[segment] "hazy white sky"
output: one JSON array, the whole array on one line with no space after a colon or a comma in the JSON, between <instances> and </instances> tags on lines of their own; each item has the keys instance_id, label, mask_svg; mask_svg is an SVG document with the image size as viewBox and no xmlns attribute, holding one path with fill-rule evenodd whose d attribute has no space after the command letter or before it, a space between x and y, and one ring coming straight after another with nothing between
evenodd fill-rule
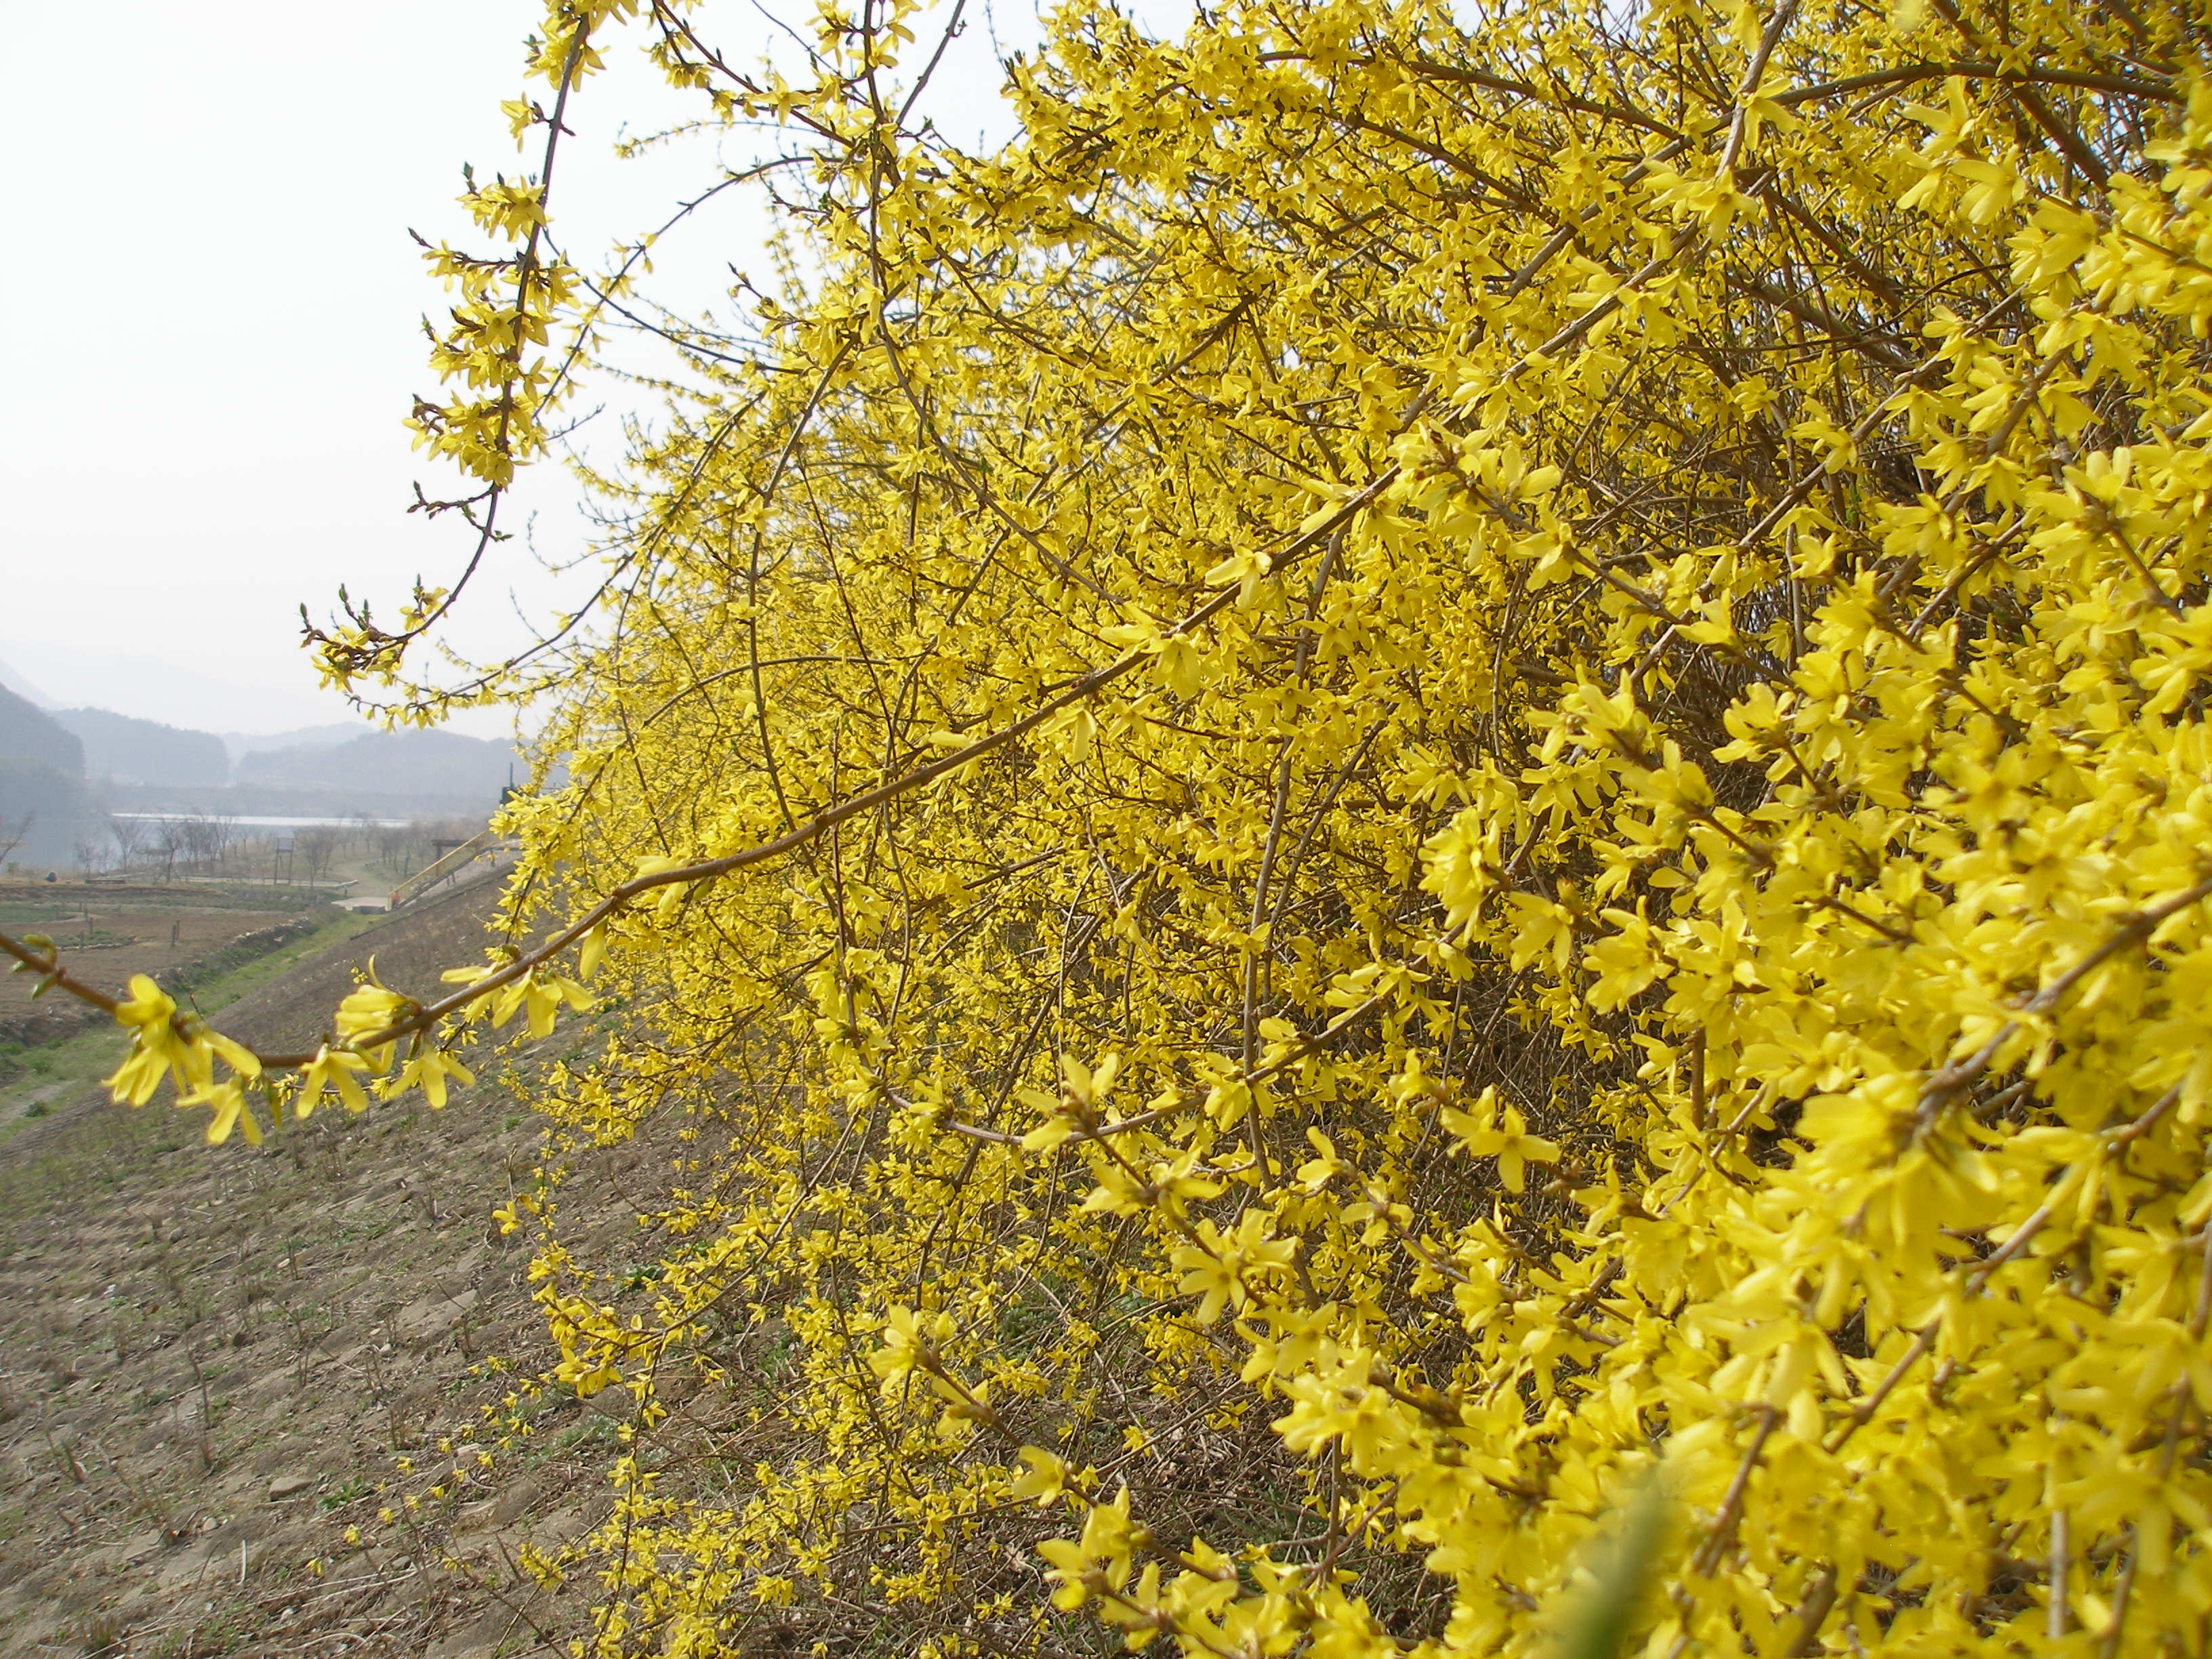
<instances>
[{"instance_id":1,"label":"hazy white sky","mask_svg":"<svg viewBox=\"0 0 2212 1659\"><path fill-rule=\"evenodd\" d=\"M465 550L453 520L433 526L404 513L419 466L401 422L414 392L432 390L418 318L443 312L407 230L463 240L459 169L520 170L496 106L520 86L520 41L542 14L529 0L385 0L349 9L256 0L191 8L168 0L118 0L97 10L14 6L0 74L0 222L9 228L0 268L0 662L56 700L217 730L270 731L344 717L340 700L318 690L298 641L297 605L326 611L337 586L395 601L417 570L436 578ZM623 44L576 107L556 181L555 216L577 254L659 221L678 193L714 175L714 153L696 143L639 164L610 157L618 118L652 126L678 108ZM760 268L758 220L739 208L659 261L709 299L725 261ZM975 27L950 64L941 107L1000 126L989 31ZM505 589L527 611L548 602L526 551L512 544L473 641L516 635ZM541 549L571 553L583 536L566 482L550 471L526 493ZM706 13L737 60L758 57L769 27L753 8L731 3ZM1035 27L1007 28L1015 0L989 20L1009 50Z\"/></svg>"}]
</instances>

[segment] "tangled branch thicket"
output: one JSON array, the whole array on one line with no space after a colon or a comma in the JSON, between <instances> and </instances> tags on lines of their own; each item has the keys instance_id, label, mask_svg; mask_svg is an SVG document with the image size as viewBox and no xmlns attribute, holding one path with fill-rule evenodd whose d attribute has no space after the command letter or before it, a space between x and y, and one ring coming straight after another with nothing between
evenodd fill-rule
<instances>
[{"instance_id":1,"label":"tangled branch thicket","mask_svg":"<svg viewBox=\"0 0 2212 1659\"><path fill-rule=\"evenodd\" d=\"M565 1382L638 1399L595 1541L601 1651L1066 1654L1167 1638L1194 1656L1535 1651L1555 1635L1626 1492L1648 1483L1670 1517L1629 1637L1646 1654L2205 1653L2212 1601L2212 769L2203 708L2212 654L2212 93L2203 15L2186 5L1524 3L1230 0L1172 41L1078 4L1009 72L1018 139L974 156L920 121L915 14L894 0L823 7L799 78L733 70L692 9L612 0L549 13L538 69L580 109L600 46L632 29L712 123L781 122L787 279L745 339L665 322L687 373L604 494L607 579L590 629L482 685L559 692L566 787L517 805L516 921L568 924L629 1026L550 1083L542 1106L575 1137L679 1121L681 1158L628 1288L560 1247L553 1194L523 1195ZM617 307L641 317L642 263L588 283L551 252L541 178L477 205L515 258L437 257L465 291L423 433L496 496ZM582 1002L564 957L535 952L430 1008L368 986L297 1091L407 1085L471 1018ZM425 592L391 634L357 611L319 638L331 670L368 688L451 598ZM204 1037L133 1003L146 1066Z\"/></svg>"}]
</instances>

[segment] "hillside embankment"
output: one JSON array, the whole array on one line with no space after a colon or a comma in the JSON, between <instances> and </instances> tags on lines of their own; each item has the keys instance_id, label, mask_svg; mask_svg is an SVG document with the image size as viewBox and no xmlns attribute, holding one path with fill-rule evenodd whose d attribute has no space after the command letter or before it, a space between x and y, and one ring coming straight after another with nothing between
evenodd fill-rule
<instances>
[{"instance_id":1,"label":"hillside embankment","mask_svg":"<svg viewBox=\"0 0 2212 1659\"><path fill-rule=\"evenodd\" d=\"M627 1396L544 1396L519 1450L495 1457L485 1413L546 1358L521 1243L502 1237L489 1213L539 1165L539 1129L516 1104L515 1080L589 1037L589 1021L534 1052L487 1064L441 1114L404 1105L353 1117L330 1107L261 1149L203 1145L201 1113L117 1108L85 1085L0 1142L0 1654L428 1654L438 1659L564 1650L585 1618L586 1588L542 1588L525 1569L526 1551L556 1552L604 1512L603 1468ZM369 954L386 984L434 987L440 969L479 958L496 888L488 884L363 926L294 962L220 1012L220 1027L258 1045L311 1043ZM609 1152L568 1185L569 1201L604 1192L605 1243L635 1229L617 1194L649 1154L635 1145Z\"/></svg>"}]
</instances>

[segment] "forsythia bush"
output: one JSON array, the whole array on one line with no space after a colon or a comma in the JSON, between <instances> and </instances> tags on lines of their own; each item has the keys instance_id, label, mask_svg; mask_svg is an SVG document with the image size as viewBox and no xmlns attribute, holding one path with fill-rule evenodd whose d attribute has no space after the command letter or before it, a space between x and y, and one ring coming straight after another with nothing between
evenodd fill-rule
<instances>
[{"instance_id":1,"label":"forsythia bush","mask_svg":"<svg viewBox=\"0 0 2212 1659\"><path fill-rule=\"evenodd\" d=\"M557 690L568 785L514 810L529 850L511 902L555 937L434 1005L363 987L293 1093L443 1084L438 1044L478 1018L622 999L623 1033L557 1074L544 1107L578 1136L681 1115L684 1158L649 1228L659 1262L628 1291L558 1244L551 1195L525 1203L565 1381L640 1401L596 1551L602 1650L1060 1655L1162 1639L1194 1656L1539 1653L1560 1635L1641 1490L1662 1516L1643 1581L1601 1584L1642 1654L2206 1654L2212 1622L2212 31L2193 7L1948 0L1741 5L1225 0L1173 42L1079 5L1010 76L1019 139L968 155L911 114L932 46L898 0L823 1L799 81L733 67L695 10L610 0L552 13L517 134L542 144L626 30L720 124L781 123L787 278L745 339L662 321L690 372L604 494L604 597L565 647L453 694ZM422 434L478 478L477 532L645 263L588 283L556 255L535 180L477 202L511 255L436 257L463 292ZM251 1126L254 1067L140 998L137 1092L165 1066ZM332 672L371 685L453 600L425 590L391 633L356 611L321 638Z\"/></svg>"}]
</instances>

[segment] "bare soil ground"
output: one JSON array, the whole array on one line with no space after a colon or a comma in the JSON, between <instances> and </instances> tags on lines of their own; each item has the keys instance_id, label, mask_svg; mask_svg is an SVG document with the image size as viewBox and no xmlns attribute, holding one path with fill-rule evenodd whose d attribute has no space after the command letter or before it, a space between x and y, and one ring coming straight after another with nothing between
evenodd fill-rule
<instances>
[{"instance_id":1,"label":"bare soil ground","mask_svg":"<svg viewBox=\"0 0 2212 1659\"><path fill-rule=\"evenodd\" d=\"M489 1218L540 1158L538 1125L488 1075L438 1113L403 1106L352 1118L330 1107L255 1151L200 1143L201 1115L116 1108L88 1091L0 1142L0 1654L428 1655L436 1659L564 1650L587 1619L588 1586L540 1587L522 1566L526 1547L554 1552L598 1520L606 1506L602 1472L626 1395L525 1399L532 1432L488 1466L476 1453L497 1443L485 1413L548 1356L526 1277L527 1249ZM217 1024L246 1040L282 1046L313 1039L369 952L388 985L434 987L438 969L479 958L493 889L480 886L379 921L231 1005ZM605 1154L607 1243L633 1224L614 1194L647 1154L631 1146ZM590 1039L588 1021L517 1062L522 1073Z\"/></svg>"},{"instance_id":2,"label":"bare soil ground","mask_svg":"<svg viewBox=\"0 0 2212 1659\"><path fill-rule=\"evenodd\" d=\"M0 927L12 933L39 933L53 938L67 954L71 970L106 989L119 991L132 973L187 979L242 938L289 923L322 918L328 909L301 895L295 899L248 888L207 884L156 885L72 882L52 883L0 882ZM33 1001L33 979L27 975L0 976L0 1040L42 1042L100 1016L52 995Z\"/></svg>"}]
</instances>

